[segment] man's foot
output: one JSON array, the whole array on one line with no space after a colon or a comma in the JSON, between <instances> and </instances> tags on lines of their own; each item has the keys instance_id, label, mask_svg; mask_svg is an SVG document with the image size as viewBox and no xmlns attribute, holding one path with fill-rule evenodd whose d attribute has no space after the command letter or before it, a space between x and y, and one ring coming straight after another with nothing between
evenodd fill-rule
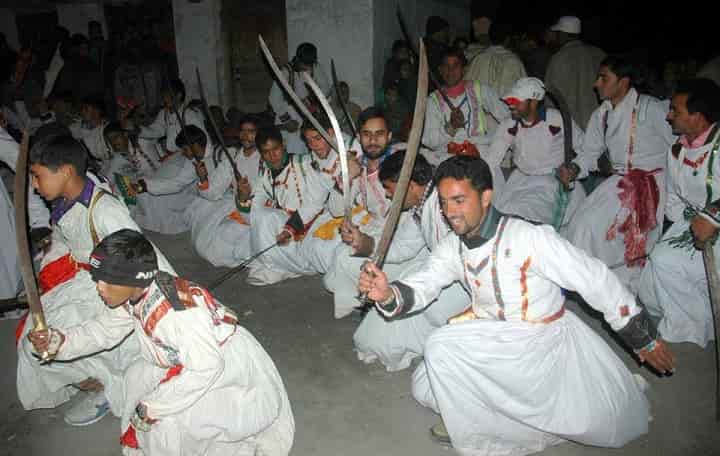
<instances>
[{"instance_id":1,"label":"man's foot","mask_svg":"<svg viewBox=\"0 0 720 456\"><path fill-rule=\"evenodd\" d=\"M444 445L452 446L451 442L450 437L444 424L442 422L435 425L430 428L430 432L431 438L435 441Z\"/></svg>"},{"instance_id":2,"label":"man's foot","mask_svg":"<svg viewBox=\"0 0 720 456\"><path fill-rule=\"evenodd\" d=\"M74 426L86 426L94 423L100 420L109 413L110 409L109 403L102 392L94 392L82 393L78 394L85 396L70 409L66 413L63 420L68 424Z\"/></svg>"}]
</instances>

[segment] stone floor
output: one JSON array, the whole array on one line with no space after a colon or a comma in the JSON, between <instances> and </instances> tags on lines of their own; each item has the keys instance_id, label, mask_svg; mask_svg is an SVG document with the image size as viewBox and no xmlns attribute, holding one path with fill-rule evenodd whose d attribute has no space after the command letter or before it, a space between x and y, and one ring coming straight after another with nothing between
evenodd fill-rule
<instances>
[{"instance_id":1,"label":"stone floor","mask_svg":"<svg viewBox=\"0 0 720 456\"><path fill-rule=\"evenodd\" d=\"M215 291L221 300L235 308L242 317L242 324L256 336L273 358L285 382L293 406L297 428L293 456L452 455L452 450L434 444L428 437L428 427L438 421L438 416L416 404L410 393L410 370L390 374L378 365L364 365L355 359L351 339L356 323L348 319L333 321L331 296L323 290L319 278L297 279L269 287L255 288L244 284L244 274L239 274ZM569 443L551 448L541 454L549 456L593 455L720 455L720 425L713 420L715 408L714 381L714 344L703 350L690 344L673 345L678 361L677 373L671 378L659 378L642 368L607 335L597 318L577 306L572 309L604 336L632 370L641 374L652 384L649 393L654 418L649 433L621 449L591 448ZM108 417L86 428L71 428L62 421L62 409L24 412L17 400L15 382L14 321L0 321L0 362L5 368L0 378L0 412L4 418L0 424L0 455L91 456L119 455L119 419ZM153 239L171 260L179 273L205 285L224 273L203 261L189 247L189 237L152 235Z\"/></svg>"}]
</instances>

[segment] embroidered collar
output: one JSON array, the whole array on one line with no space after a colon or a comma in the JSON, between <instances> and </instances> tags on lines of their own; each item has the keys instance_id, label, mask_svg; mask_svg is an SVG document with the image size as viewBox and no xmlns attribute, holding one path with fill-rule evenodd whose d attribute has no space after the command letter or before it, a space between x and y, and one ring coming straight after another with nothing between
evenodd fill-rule
<instances>
[{"instance_id":1,"label":"embroidered collar","mask_svg":"<svg viewBox=\"0 0 720 456\"><path fill-rule=\"evenodd\" d=\"M421 199L419 203L410 209L414 220L419 224L421 223L423 209L428 198L434 187L432 181L427 183L425 188Z\"/></svg>"},{"instance_id":2,"label":"embroidered collar","mask_svg":"<svg viewBox=\"0 0 720 456\"><path fill-rule=\"evenodd\" d=\"M689 141L686 135L682 135L679 139L681 145L686 148L698 148L709 143L713 139L714 135L711 135L717 127L717 123L714 123L705 131L693 140L694 141Z\"/></svg>"},{"instance_id":3,"label":"embroidered collar","mask_svg":"<svg viewBox=\"0 0 720 456\"><path fill-rule=\"evenodd\" d=\"M55 224L74 206L76 202L79 202L87 208L90 206L92 198L94 192L95 184L92 179L86 177L84 187L80 194L76 199L69 201L64 198L59 198L53 203L51 215L51 222Z\"/></svg>"},{"instance_id":4,"label":"embroidered collar","mask_svg":"<svg viewBox=\"0 0 720 456\"><path fill-rule=\"evenodd\" d=\"M474 236L470 238L461 235L461 240L467 248L472 250L481 246L494 237L500 220L503 214L498 211L494 206L490 206L490 209L482 223L479 232Z\"/></svg>"}]
</instances>

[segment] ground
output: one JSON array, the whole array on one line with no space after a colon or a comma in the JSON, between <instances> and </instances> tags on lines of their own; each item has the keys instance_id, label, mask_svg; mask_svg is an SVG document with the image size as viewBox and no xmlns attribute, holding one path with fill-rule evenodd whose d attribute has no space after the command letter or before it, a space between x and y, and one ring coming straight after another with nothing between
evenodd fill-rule
<instances>
[{"instance_id":1,"label":"ground","mask_svg":"<svg viewBox=\"0 0 720 456\"><path fill-rule=\"evenodd\" d=\"M275 361L289 393L297 425L293 456L452 455L452 450L432 443L427 430L440 418L416 403L410 393L411 370L388 374L379 364L365 365L357 361L352 349L352 334L357 324L349 318L337 321L332 318L332 298L323 288L319 277L292 280L274 286L258 288L244 284L245 274L239 274L215 291L221 300L238 311L242 318L242 324L254 334ZM720 455L720 424L715 422L714 344L702 349L690 344L676 344L672 346L677 358L677 372L671 378L660 378L640 367L604 330L596 316L571 303L571 308L602 335L633 371L642 375L652 384L648 396L652 405L653 420L648 434L620 449L592 448L570 443L547 449L543 456L649 455ZM119 455L119 419L110 417L88 427L71 427L62 422L63 409L25 412L18 402L15 383L16 354L13 341L15 320L0 321L0 364L6 366L0 380L0 409L5 418L0 425L0 455L60 455L94 456ZM189 248L189 235L167 236L151 235L153 239L169 258L179 273L202 284L209 284L226 270L211 267Z\"/></svg>"}]
</instances>

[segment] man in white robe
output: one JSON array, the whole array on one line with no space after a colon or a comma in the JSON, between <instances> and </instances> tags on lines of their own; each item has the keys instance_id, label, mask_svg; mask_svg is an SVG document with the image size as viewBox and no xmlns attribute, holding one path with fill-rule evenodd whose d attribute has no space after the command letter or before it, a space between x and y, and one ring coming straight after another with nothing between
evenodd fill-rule
<instances>
[{"instance_id":1,"label":"man in white robe","mask_svg":"<svg viewBox=\"0 0 720 456\"><path fill-rule=\"evenodd\" d=\"M350 155L356 158L349 160L351 183L351 201L353 205L352 222L343 222L340 232L343 243L335 251L334 260L323 279L326 289L334 294L334 318L341 318L348 315L361 304L357 299L356 285L363 260L371 254L374 243L379 240L390 204L379 178L380 164L399 147L404 148L402 144L391 144L392 135L383 111L376 107L369 107L361 113L358 120L359 138L350 145ZM396 262L393 254L389 255L386 264L386 270L399 273L402 269L401 263L415 256L424 246L416 230L407 238L400 233L396 236L391 252L399 252L401 261ZM342 217L344 210L344 199L340 186L336 187L330 194L328 205L329 210L334 217ZM405 244L402 239L406 239L409 243Z\"/></svg>"},{"instance_id":2,"label":"man in white robe","mask_svg":"<svg viewBox=\"0 0 720 456\"><path fill-rule=\"evenodd\" d=\"M106 306L96 318L74 326L53 326L48 330L32 334L30 338L38 351L54 353L57 360L71 360L110 348L127 338L132 338L140 346L141 356L124 373L122 390L123 402L120 442L125 455L195 454L200 455L264 455L283 456L289 454L294 436L294 422L291 407L281 378L271 359L251 334L238 325L236 316L212 297L208 291L189 281L158 270L158 262L151 243L138 232L127 229L109 235L92 252L90 273Z\"/></svg>"},{"instance_id":3,"label":"man in white robe","mask_svg":"<svg viewBox=\"0 0 720 456\"><path fill-rule=\"evenodd\" d=\"M261 153L262 165L260 173L256 181L251 206L252 223L250 230L251 252L256 253L269 247L274 246L250 264L247 282L252 285L268 285L287 279L304 275L311 275L316 273L306 257L301 254L304 242L309 242L309 236L318 218L323 213L329 190L321 175L313 166L310 154L289 154L285 148L281 133L278 128L273 126L259 129L256 138L256 144Z\"/></svg>"},{"instance_id":4,"label":"man in white robe","mask_svg":"<svg viewBox=\"0 0 720 456\"><path fill-rule=\"evenodd\" d=\"M0 253L0 300L14 299L22 288L16 239L14 205L4 184L0 183L0 235L3 247ZM50 218L48 208L31 186L28 191L28 219L30 230L30 237L35 241L39 241L50 236ZM15 171L19 149L19 145L0 124L0 161L7 165L11 170Z\"/></svg>"},{"instance_id":5,"label":"man in white robe","mask_svg":"<svg viewBox=\"0 0 720 456\"><path fill-rule=\"evenodd\" d=\"M527 75L522 60L512 51L506 47L508 40L508 25L494 21L489 27L489 35L492 45L475 56L470 62L465 70L464 80L476 81L493 89L497 95L508 93L515 83Z\"/></svg>"},{"instance_id":6,"label":"man in white robe","mask_svg":"<svg viewBox=\"0 0 720 456\"><path fill-rule=\"evenodd\" d=\"M178 79L172 79L163 94L163 108L150 125L140 127L138 135L141 140L159 140L164 137L164 154L161 165L153 177L157 179L173 179L177 174L182 173L187 161L180 152L180 148L175 140L182 131L178 116L186 126L192 125L200 129L207 135L203 114L198 110L190 106L186 101L186 93L184 84ZM160 196L154 195L141 196L138 208L133 214L138 224L144 229L166 234L179 234L190 229L188 221L184 215L184 211L197 195L189 185L176 192L166 193ZM124 128L130 128L129 121L124 118L123 123Z\"/></svg>"},{"instance_id":7,"label":"man in white robe","mask_svg":"<svg viewBox=\"0 0 720 456\"><path fill-rule=\"evenodd\" d=\"M652 316L659 318L658 330L663 339L672 342L691 342L704 347L714 338L714 326L706 274L702 254L698 249L709 243L718 255L717 232L720 225L717 213L720 208L720 159L717 155L720 147L720 132L717 125L720 120L720 88L709 79L697 79L679 83L674 92L668 117L676 134L682 135L668 152L667 181L668 195L664 214L672 224L652 251L639 282L638 296ZM698 214L688 208L688 204L716 215Z\"/></svg>"},{"instance_id":8,"label":"man in white robe","mask_svg":"<svg viewBox=\"0 0 720 456\"><path fill-rule=\"evenodd\" d=\"M48 325L62 327L78 325L94 318L103 310L104 306L88 273L91 250L104 238L114 232L123 229L139 230L123 202L115 197L106 183L90 173L85 174L86 151L78 141L68 135L47 137L32 146L29 162L33 185L46 200L54 202L51 216L53 229L51 246L43 258L38 279L42 304ZM18 398L25 409L54 408L66 402L82 388L87 390L65 414L65 422L75 426L84 426L94 423L111 411L117 416L121 415L123 405L121 372L140 354L135 340L129 339L111 350L101 352L67 363L40 364L33 354L31 345L25 336L32 328L26 317L20 321L16 331L18 356L17 379ZM163 255L157 251L161 270L173 273L173 269Z\"/></svg>"},{"instance_id":9,"label":"man in white robe","mask_svg":"<svg viewBox=\"0 0 720 456\"><path fill-rule=\"evenodd\" d=\"M375 311L368 312L353 336L355 350L362 361L368 363L378 360L390 371L397 371L408 367L413 359L423 355L425 342L432 331L446 324L448 318L464 310L470 303L469 296L460 283L455 282L442 290L436 302L403 319L387 320ZM416 271L424 265L428 252L432 252L450 231L439 207L438 197L433 180L433 168L422 155L417 155L403 208L404 212L396 229L395 235L401 243L404 238L407 261L402 261L396 245L392 257L402 270L399 276L400 280ZM396 151L381 164L380 179L390 199L394 194L406 151ZM407 248L407 244L414 237L416 248ZM419 248L422 253L413 254Z\"/></svg>"},{"instance_id":10,"label":"man in white robe","mask_svg":"<svg viewBox=\"0 0 720 456\"><path fill-rule=\"evenodd\" d=\"M513 117L501 123L487 153L481 155L491 168L497 168L510 149L515 167L501 191L494 191L494 205L501 213L518 216L534 221L552 225L558 230L567 223L585 198L585 192L581 185L575 185L568 189L556 178L555 171L565 160L564 148L565 138L561 113L556 109L545 106L545 85L538 78L521 78L502 99L510 108ZM583 132L571 118L572 126L572 150L581 150Z\"/></svg>"},{"instance_id":11,"label":"man in white robe","mask_svg":"<svg viewBox=\"0 0 720 456\"><path fill-rule=\"evenodd\" d=\"M388 318L396 318L427 306L452 281L462 281L471 293L471 307L434 332L426 342L424 362L413 375L413 395L419 402L440 414L444 423L433 427L430 433L439 441L450 443L460 455L493 455L526 454L543 450L546 446L568 440L595 446L619 447L647 432L650 406L641 388L646 381L633 375L602 339L564 306L563 289L576 290L592 307L603 312L605 320L638 355L662 373L673 370L674 358L664 342L654 339L652 324L633 296L602 263L562 239L551 227L534 225L519 219L501 215L492 209L492 177L489 167L480 159L453 157L439 166L436 176L441 207L454 232L441 241L421 270L391 284L383 272L370 262L366 265L358 287L377 303L376 308Z\"/></svg>"},{"instance_id":12,"label":"man in white robe","mask_svg":"<svg viewBox=\"0 0 720 456\"><path fill-rule=\"evenodd\" d=\"M297 47L295 56L281 70L295 93L308 107L311 112L317 112L322 108L314 98L305 83L301 73L307 72L313 79L324 94L329 97L331 90L331 85L322 67L318 62L317 49L313 43L304 42ZM282 133L284 142L289 153L294 154L302 154L308 151L299 130L303 122L303 118L297 108L279 83L275 80L271 88L268 101L275 114L275 124L279 126Z\"/></svg>"},{"instance_id":13,"label":"man in white robe","mask_svg":"<svg viewBox=\"0 0 720 456\"><path fill-rule=\"evenodd\" d=\"M453 155L478 156L480 152L488 147L498 124L510 116L508 108L500 99L500 95L490 87L477 81L463 80L466 61L462 51L450 50L445 53L439 71L445 85L441 88L453 105L453 110L438 90L434 91L428 98L422 143L432 151L425 155L432 165L436 165Z\"/></svg>"},{"instance_id":14,"label":"man in white robe","mask_svg":"<svg viewBox=\"0 0 720 456\"><path fill-rule=\"evenodd\" d=\"M544 79L545 84L551 89L558 90L565 99L573 117L583 129L587 129L591 114L598 106L598 101L592 85L595 80L600 63L606 56L605 52L595 46L589 45L580 40L581 28L581 21L575 16L563 16L550 29L550 34L552 38L552 45L558 49L551 57L547 67Z\"/></svg>"},{"instance_id":15,"label":"man in white robe","mask_svg":"<svg viewBox=\"0 0 720 456\"><path fill-rule=\"evenodd\" d=\"M215 266L235 267L251 255L250 242L250 234L252 193L261 165L261 159L255 141L259 121L254 117L249 115L240 119L237 130L233 129L230 133L238 138L227 138L240 142L235 146L228 146L228 151L233 158L239 175L237 179L230 161L223 155L221 150L214 151L219 159L217 168L208 177L209 187L199 192L200 197L195 200L186 212L191 220L191 235L193 244L197 253Z\"/></svg>"},{"instance_id":16,"label":"man in white robe","mask_svg":"<svg viewBox=\"0 0 720 456\"><path fill-rule=\"evenodd\" d=\"M600 67L595 85L604 102L593 114L578 155L569 166L563 164L558 171L558 177L568 186L575 179L581 179L597 168L597 160L606 150L613 168L613 174L592 192L574 214L563 234L571 243L605 262L631 290L635 291L647 255L660 237L662 226L666 192L665 181L666 151L674 141L672 130L666 119L668 103L637 92L632 83L633 68L629 62L617 57L607 57Z\"/></svg>"}]
</instances>

